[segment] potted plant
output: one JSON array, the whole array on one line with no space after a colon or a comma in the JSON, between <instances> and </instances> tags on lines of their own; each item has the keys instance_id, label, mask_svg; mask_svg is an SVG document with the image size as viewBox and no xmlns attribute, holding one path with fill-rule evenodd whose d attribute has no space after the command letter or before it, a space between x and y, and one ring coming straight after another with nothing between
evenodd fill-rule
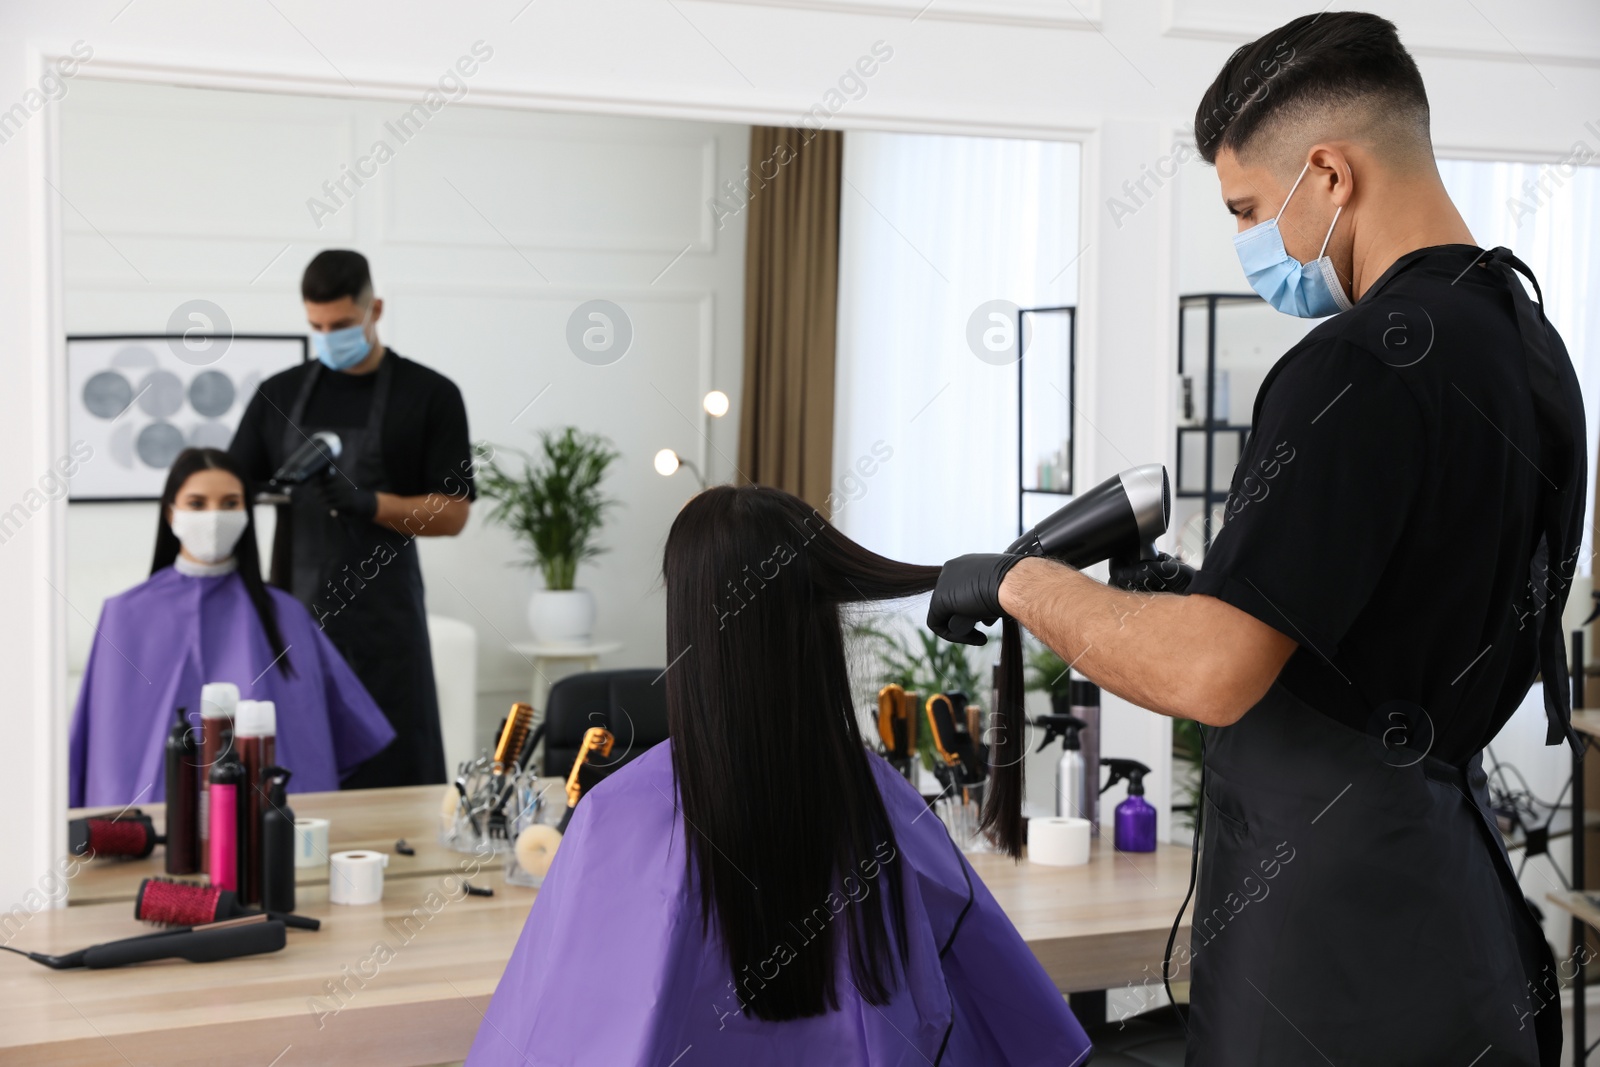
<instances>
[{"instance_id":1,"label":"potted plant","mask_svg":"<svg viewBox=\"0 0 1600 1067\"><path fill-rule=\"evenodd\" d=\"M1030 691L1048 692L1054 714L1071 714L1070 671L1067 662L1050 648L1041 642L1032 644L1025 658L1025 690Z\"/></svg>"},{"instance_id":2,"label":"potted plant","mask_svg":"<svg viewBox=\"0 0 1600 1067\"><path fill-rule=\"evenodd\" d=\"M545 585L532 593L528 609L529 624L537 641L554 645L581 645L590 641L595 617L595 603L589 590L574 587L578 563L595 557L605 550L595 540L606 513L617 503L601 493L600 486L609 466L619 457L605 438L570 427L541 433L542 456L536 457L508 449L523 458L520 471L509 471L491 457L479 470L479 488L494 504L488 519L513 531L527 555L523 564L539 568Z\"/></svg>"}]
</instances>

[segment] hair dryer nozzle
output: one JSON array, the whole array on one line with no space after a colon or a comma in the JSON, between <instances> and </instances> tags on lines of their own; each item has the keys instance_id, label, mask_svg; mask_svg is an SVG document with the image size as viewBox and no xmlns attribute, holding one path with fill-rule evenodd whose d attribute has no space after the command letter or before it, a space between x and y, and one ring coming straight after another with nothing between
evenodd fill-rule
<instances>
[{"instance_id":1,"label":"hair dryer nozzle","mask_svg":"<svg viewBox=\"0 0 1600 1067\"><path fill-rule=\"evenodd\" d=\"M310 435L284 462L272 477L271 481L278 486L294 486L303 484L327 471L341 455L342 441L338 434L330 431L319 431Z\"/></svg>"},{"instance_id":2,"label":"hair dryer nozzle","mask_svg":"<svg viewBox=\"0 0 1600 1067\"><path fill-rule=\"evenodd\" d=\"M1170 519L1170 487L1164 465L1148 464L1127 470L1078 496L1031 529L1009 547L1008 552L1053 557L1080 569L1116 556L1138 556L1167 530Z\"/></svg>"}]
</instances>

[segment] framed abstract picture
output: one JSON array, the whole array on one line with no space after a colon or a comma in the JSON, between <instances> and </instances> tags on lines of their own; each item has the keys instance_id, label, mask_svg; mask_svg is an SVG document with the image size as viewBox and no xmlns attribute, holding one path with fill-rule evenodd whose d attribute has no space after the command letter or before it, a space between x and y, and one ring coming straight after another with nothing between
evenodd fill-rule
<instances>
[{"instance_id":1,"label":"framed abstract picture","mask_svg":"<svg viewBox=\"0 0 1600 1067\"><path fill-rule=\"evenodd\" d=\"M170 465L181 450L193 446L226 449L242 415L261 380L310 358L304 335L235 334L221 335L191 333L180 335L76 335L67 337L68 429L71 445L89 456L70 477L69 501L158 500Z\"/></svg>"}]
</instances>

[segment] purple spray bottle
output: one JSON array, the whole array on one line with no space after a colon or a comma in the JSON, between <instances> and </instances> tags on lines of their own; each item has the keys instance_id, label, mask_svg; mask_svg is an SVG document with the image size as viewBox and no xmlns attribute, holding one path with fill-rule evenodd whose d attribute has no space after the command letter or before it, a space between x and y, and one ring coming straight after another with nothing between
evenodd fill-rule
<instances>
[{"instance_id":1,"label":"purple spray bottle","mask_svg":"<svg viewBox=\"0 0 1600 1067\"><path fill-rule=\"evenodd\" d=\"M1144 798L1143 776L1151 769L1136 760L1118 758L1102 758L1101 763L1109 768L1111 773L1102 793L1120 780L1127 779L1127 797L1115 808L1114 827L1114 845L1116 850L1127 852L1154 852L1157 844L1157 811Z\"/></svg>"}]
</instances>

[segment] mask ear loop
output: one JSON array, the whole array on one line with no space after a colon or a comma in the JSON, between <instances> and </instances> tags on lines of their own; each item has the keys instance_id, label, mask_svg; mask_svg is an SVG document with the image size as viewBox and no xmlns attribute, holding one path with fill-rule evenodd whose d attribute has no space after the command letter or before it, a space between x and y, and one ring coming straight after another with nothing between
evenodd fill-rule
<instances>
[{"instance_id":1,"label":"mask ear loop","mask_svg":"<svg viewBox=\"0 0 1600 1067\"><path fill-rule=\"evenodd\" d=\"M1276 219L1281 217L1282 211L1286 208L1288 203L1309 169L1309 160L1303 168L1290 190L1281 206L1279 211L1272 221L1276 221Z\"/></svg>"},{"instance_id":2,"label":"mask ear loop","mask_svg":"<svg viewBox=\"0 0 1600 1067\"><path fill-rule=\"evenodd\" d=\"M1337 209L1314 262L1323 260L1333 232L1343 209L1341 204ZM1335 292L1336 302L1345 305L1339 310L1347 310L1350 305L1349 298L1344 294L1342 281L1338 281L1336 270L1333 278L1329 280L1330 286ZM1289 192L1291 198L1309 168L1309 160ZM1285 207L1289 198L1286 197ZM1280 217L1283 208L1280 208ZM1337 280L1337 285L1333 284Z\"/></svg>"},{"instance_id":3,"label":"mask ear loop","mask_svg":"<svg viewBox=\"0 0 1600 1067\"><path fill-rule=\"evenodd\" d=\"M1329 229L1317 257L1319 260L1325 256L1326 249L1331 240L1331 236L1342 211L1342 205L1337 208Z\"/></svg>"},{"instance_id":4,"label":"mask ear loop","mask_svg":"<svg viewBox=\"0 0 1600 1067\"><path fill-rule=\"evenodd\" d=\"M1331 260L1325 258L1325 254L1333 232L1342 211L1342 205L1337 208L1329 229L1316 260L1324 268L1324 276L1340 311L1347 310L1353 305L1349 297L1344 291L1343 281L1339 278Z\"/></svg>"}]
</instances>

